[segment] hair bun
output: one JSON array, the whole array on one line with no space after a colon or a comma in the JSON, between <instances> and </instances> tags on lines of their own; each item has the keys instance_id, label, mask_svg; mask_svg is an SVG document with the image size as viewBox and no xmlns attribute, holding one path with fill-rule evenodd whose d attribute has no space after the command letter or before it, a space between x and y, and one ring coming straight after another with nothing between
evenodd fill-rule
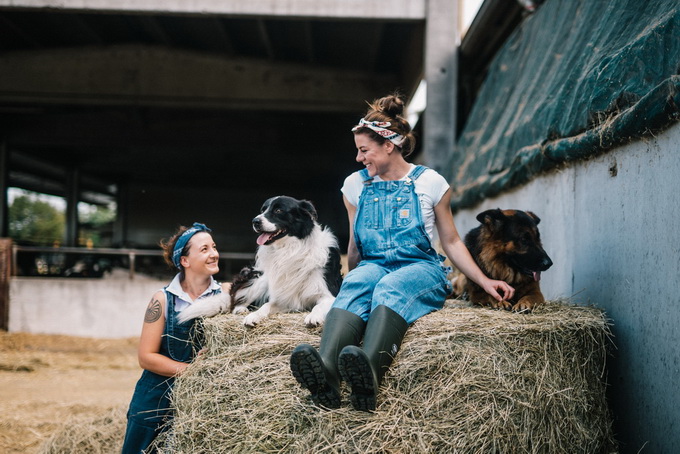
<instances>
[{"instance_id":1,"label":"hair bun","mask_svg":"<svg viewBox=\"0 0 680 454\"><path fill-rule=\"evenodd\" d=\"M369 108L364 117L366 121L390 122L391 125L387 128L405 137L405 139L401 146L401 153L405 157L412 153L415 148L415 138L412 132L410 125L405 117L406 107L405 103L399 93L394 93L375 100L368 104ZM381 144L385 139L374 133L375 139Z\"/></svg>"},{"instance_id":2,"label":"hair bun","mask_svg":"<svg viewBox=\"0 0 680 454\"><path fill-rule=\"evenodd\" d=\"M396 95L389 95L378 100L378 103L382 111L389 116L395 118L403 116L404 111L405 107L403 100Z\"/></svg>"}]
</instances>

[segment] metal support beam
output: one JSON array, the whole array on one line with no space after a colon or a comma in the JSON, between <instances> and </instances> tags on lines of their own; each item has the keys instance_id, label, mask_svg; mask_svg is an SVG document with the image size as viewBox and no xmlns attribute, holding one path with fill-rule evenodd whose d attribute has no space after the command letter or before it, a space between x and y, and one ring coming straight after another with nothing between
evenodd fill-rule
<instances>
[{"instance_id":1,"label":"metal support beam","mask_svg":"<svg viewBox=\"0 0 680 454\"><path fill-rule=\"evenodd\" d=\"M70 173L69 173L66 190L66 230L65 247L74 247L78 245L78 212L77 207L79 199L80 189L80 173L79 169L72 169Z\"/></svg>"},{"instance_id":2,"label":"metal support beam","mask_svg":"<svg viewBox=\"0 0 680 454\"><path fill-rule=\"evenodd\" d=\"M116 203L116 216L114 222L114 231L113 244L117 247L128 247L128 215L130 207L129 206L129 186L127 182L117 184Z\"/></svg>"},{"instance_id":3,"label":"metal support beam","mask_svg":"<svg viewBox=\"0 0 680 454\"><path fill-rule=\"evenodd\" d=\"M48 8L64 12L77 11L105 13L146 14L150 13L163 14L196 14L225 16L274 17L290 19L297 18L339 19L348 18L393 20L397 21L412 20L422 20L424 16L425 4L428 0L392 0L388 2L367 2L363 0L255 0L243 1L201 0L200 11L195 0L21 0L0 0L0 8L43 9Z\"/></svg>"},{"instance_id":4,"label":"metal support beam","mask_svg":"<svg viewBox=\"0 0 680 454\"><path fill-rule=\"evenodd\" d=\"M457 90L457 63L460 40L458 28L458 0L428 0L426 11L425 56L425 79L427 83L427 104L424 125L424 163L437 171L450 181L453 172L448 164L455 147Z\"/></svg>"},{"instance_id":5,"label":"metal support beam","mask_svg":"<svg viewBox=\"0 0 680 454\"><path fill-rule=\"evenodd\" d=\"M83 48L22 52L0 55L0 103L42 103L51 104L155 106L197 108L263 109L276 110L324 112L355 112L363 109L361 99L371 99L376 93L387 92L397 85L396 77L368 71L341 70L304 65L275 63L264 60L225 58L172 49L129 45L121 45L104 48Z\"/></svg>"}]
</instances>

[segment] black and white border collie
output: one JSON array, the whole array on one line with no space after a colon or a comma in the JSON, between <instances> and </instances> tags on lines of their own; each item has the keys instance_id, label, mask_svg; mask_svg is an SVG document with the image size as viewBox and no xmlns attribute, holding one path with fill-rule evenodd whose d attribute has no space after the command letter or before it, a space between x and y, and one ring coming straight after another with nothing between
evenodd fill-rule
<instances>
[{"instance_id":1,"label":"black and white border collie","mask_svg":"<svg viewBox=\"0 0 680 454\"><path fill-rule=\"evenodd\" d=\"M243 321L246 326L254 326L271 314L286 312L311 311L305 318L304 323L310 327L322 324L339 290L342 281L340 255L337 239L327 227L322 228L317 221L317 212L311 202L286 196L276 196L265 201L259 215L252 220L253 229L259 234L257 241L258 247L254 266L245 267L234 279L229 293L205 298L182 311L178 320L182 322L198 317L213 316L221 312L229 312L237 314L247 314Z\"/></svg>"}]
</instances>

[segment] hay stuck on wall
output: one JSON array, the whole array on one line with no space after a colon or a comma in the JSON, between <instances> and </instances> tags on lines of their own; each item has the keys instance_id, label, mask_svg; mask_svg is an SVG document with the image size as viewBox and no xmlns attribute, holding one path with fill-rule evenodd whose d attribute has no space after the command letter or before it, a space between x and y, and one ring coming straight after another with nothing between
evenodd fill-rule
<instances>
[{"instance_id":1,"label":"hay stuck on wall","mask_svg":"<svg viewBox=\"0 0 680 454\"><path fill-rule=\"evenodd\" d=\"M605 394L604 368L609 332L607 321L599 309L550 302L528 315L469 307L461 302L449 301L444 309L423 318L410 327L401 350L382 386L375 414L353 411L346 397L343 408L326 412L312 405L307 393L294 380L289 369L289 354L302 341L318 346L320 330L302 327L303 314L284 314L273 316L254 329L244 329L240 317L225 315L205 320L207 351L176 383L174 394L176 415L172 428L162 440L168 452L180 454L249 452L340 453L532 453L565 452L607 453L616 451Z\"/></svg>"}]
</instances>

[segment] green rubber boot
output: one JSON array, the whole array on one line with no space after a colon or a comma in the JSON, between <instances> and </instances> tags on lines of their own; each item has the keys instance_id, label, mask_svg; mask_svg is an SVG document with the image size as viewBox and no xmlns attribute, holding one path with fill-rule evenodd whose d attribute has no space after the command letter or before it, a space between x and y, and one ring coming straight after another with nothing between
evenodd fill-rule
<instances>
[{"instance_id":1,"label":"green rubber boot","mask_svg":"<svg viewBox=\"0 0 680 454\"><path fill-rule=\"evenodd\" d=\"M371 314L367 324L362 348L355 346L348 346L342 349L338 358L338 368L341 376L351 387L350 401L356 410L367 411L375 410L378 389L384 375L390 366L399 348L408 328L407 322L396 312L384 305L380 305Z\"/></svg>"},{"instance_id":2,"label":"green rubber boot","mask_svg":"<svg viewBox=\"0 0 680 454\"><path fill-rule=\"evenodd\" d=\"M351 312L341 309L333 308L328 312L323 328L319 350L308 344L300 344L293 350L290 360L291 371L296 380L306 389L310 391L313 402L319 406L327 408L339 408L341 404L340 387L340 378L337 365L338 354L345 346L356 345L360 342L366 324L361 317Z\"/></svg>"}]
</instances>

